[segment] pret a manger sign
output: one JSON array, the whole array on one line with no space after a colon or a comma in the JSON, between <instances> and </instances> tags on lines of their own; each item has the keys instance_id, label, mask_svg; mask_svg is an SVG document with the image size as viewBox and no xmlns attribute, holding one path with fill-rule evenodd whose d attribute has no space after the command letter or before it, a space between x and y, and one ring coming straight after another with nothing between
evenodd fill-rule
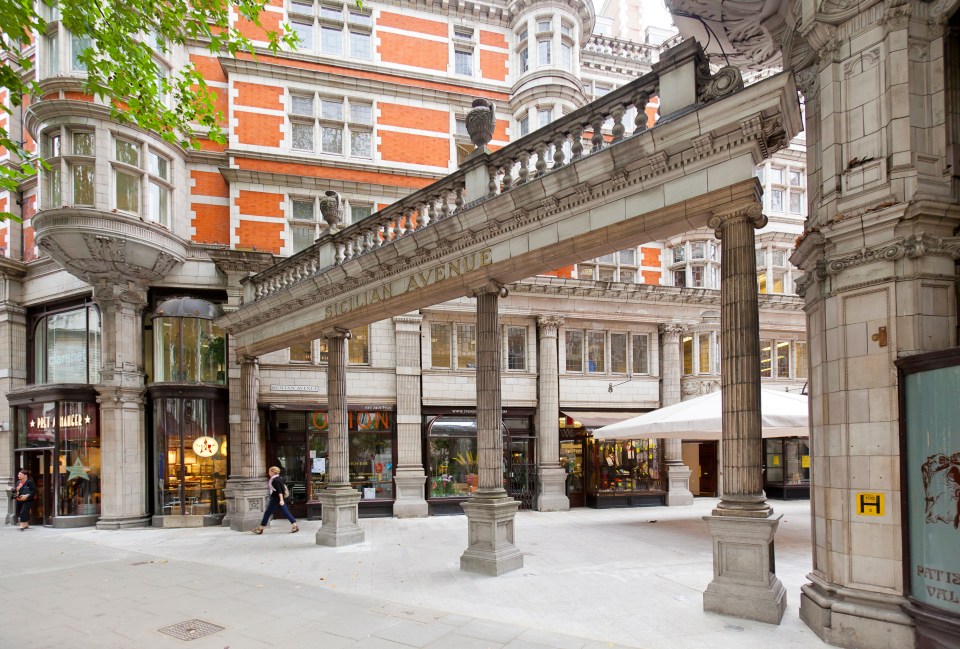
<instances>
[{"instance_id":1,"label":"pret a manger sign","mask_svg":"<svg viewBox=\"0 0 960 649\"><path fill-rule=\"evenodd\" d=\"M402 294L423 289L440 281L457 277L493 263L491 248L486 248L469 254L431 266L409 275L404 276L390 282L335 301L324 308L324 318L328 319L377 302L398 296Z\"/></svg>"}]
</instances>

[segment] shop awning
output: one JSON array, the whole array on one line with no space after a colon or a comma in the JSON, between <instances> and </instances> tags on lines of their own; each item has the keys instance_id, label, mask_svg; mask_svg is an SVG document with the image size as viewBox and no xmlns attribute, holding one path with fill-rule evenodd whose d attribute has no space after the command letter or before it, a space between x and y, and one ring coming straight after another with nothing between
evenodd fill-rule
<instances>
[{"instance_id":1,"label":"shop awning","mask_svg":"<svg viewBox=\"0 0 960 649\"><path fill-rule=\"evenodd\" d=\"M564 416L568 417L579 423L584 428L590 430L617 423L630 419L643 413L640 411L581 411L567 410L560 413Z\"/></svg>"}]
</instances>

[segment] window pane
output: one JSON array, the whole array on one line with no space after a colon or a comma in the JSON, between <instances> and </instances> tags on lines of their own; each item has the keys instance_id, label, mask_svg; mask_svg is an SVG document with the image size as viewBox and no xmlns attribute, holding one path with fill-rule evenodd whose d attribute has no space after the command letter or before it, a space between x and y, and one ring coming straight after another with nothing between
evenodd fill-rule
<instances>
[{"instance_id":1,"label":"window pane","mask_svg":"<svg viewBox=\"0 0 960 649\"><path fill-rule=\"evenodd\" d=\"M795 186L801 186L802 182L801 173L798 171L789 171L788 176L789 184Z\"/></svg>"},{"instance_id":2,"label":"window pane","mask_svg":"<svg viewBox=\"0 0 960 649\"><path fill-rule=\"evenodd\" d=\"M520 72L523 73L527 72L529 69L529 49L525 46L520 52Z\"/></svg>"},{"instance_id":3,"label":"window pane","mask_svg":"<svg viewBox=\"0 0 960 649\"><path fill-rule=\"evenodd\" d=\"M513 370L526 370L526 337L527 331L526 327L507 327L507 351L508 369Z\"/></svg>"},{"instance_id":4,"label":"window pane","mask_svg":"<svg viewBox=\"0 0 960 649\"><path fill-rule=\"evenodd\" d=\"M80 55L91 46L91 40L87 37L79 37L73 34L71 37L72 70L77 71L84 72L88 69L86 63L81 60Z\"/></svg>"},{"instance_id":5,"label":"window pane","mask_svg":"<svg viewBox=\"0 0 960 649\"><path fill-rule=\"evenodd\" d=\"M292 148L305 151L312 151L314 147L313 139L314 137L314 128L313 124L292 123L291 135L292 139Z\"/></svg>"},{"instance_id":6,"label":"window pane","mask_svg":"<svg viewBox=\"0 0 960 649\"><path fill-rule=\"evenodd\" d=\"M352 337L349 341L348 363L353 364L369 364L369 326L365 325L351 330Z\"/></svg>"},{"instance_id":7,"label":"window pane","mask_svg":"<svg viewBox=\"0 0 960 649\"><path fill-rule=\"evenodd\" d=\"M467 324L457 324L457 367L460 369L476 369L476 330L475 325Z\"/></svg>"},{"instance_id":8,"label":"window pane","mask_svg":"<svg viewBox=\"0 0 960 649\"><path fill-rule=\"evenodd\" d=\"M620 259L620 263L624 265L628 265L632 266L636 265L636 252L637 252L635 248L630 248L632 249L623 250L619 252Z\"/></svg>"},{"instance_id":9,"label":"window pane","mask_svg":"<svg viewBox=\"0 0 960 649\"><path fill-rule=\"evenodd\" d=\"M308 2L296 1L291 3L291 13L297 13L307 15L313 15L313 2Z\"/></svg>"},{"instance_id":10,"label":"window pane","mask_svg":"<svg viewBox=\"0 0 960 649\"><path fill-rule=\"evenodd\" d=\"M573 49L571 45L564 43L561 46L561 63L562 67L569 70L572 69L573 59Z\"/></svg>"},{"instance_id":11,"label":"window pane","mask_svg":"<svg viewBox=\"0 0 960 649\"><path fill-rule=\"evenodd\" d=\"M636 271L621 268L619 272L619 281L623 283L636 283L636 277L637 279Z\"/></svg>"},{"instance_id":12,"label":"window pane","mask_svg":"<svg viewBox=\"0 0 960 649\"><path fill-rule=\"evenodd\" d=\"M313 96L303 95L291 95L291 114L313 117L314 115L314 100Z\"/></svg>"},{"instance_id":13,"label":"window pane","mask_svg":"<svg viewBox=\"0 0 960 649\"><path fill-rule=\"evenodd\" d=\"M297 48L301 50L314 50L313 31L313 23L292 22L291 24L294 33L297 37Z\"/></svg>"},{"instance_id":14,"label":"window pane","mask_svg":"<svg viewBox=\"0 0 960 649\"><path fill-rule=\"evenodd\" d=\"M672 248L672 253L673 263L679 263L684 262L686 258L685 253L685 248L683 245Z\"/></svg>"},{"instance_id":15,"label":"window pane","mask_svg":"<svg viewBox=\"0 0 960 649\"><path fill-rule=\"evenodd\" d=\"M368 104L364 104L350 103L350 120L354 123L368 125L372 125L372 105Z\"/></svg>"},{"instance_id":16,"label":"window pane","mask_svg":"<svg viewBox=\"0 0 960 649\"><path fill-rule=\"evenodd\" d=\"M226 358L225 339L223 331L209 320L202 320L200 324L200 381L207 383L217 383L223 385L226 381Z\"/></svg>"},{"instance_id":17,"label":"window pane","mask_svg":"<svg viewBox=\"0 0 960 649\"><path fill-rule=\"evenodd\" d=\"M772 342L768 340L760 340L760 374L762 378L772 378Z\"/></svg>"},{"instance_id":18,"label":"window pane","mask_svg":"<svg viewBox=\"0 0 960 649\"><path fill-rule=\"evenodd\" d=\"M200 345L201 335L200 318L179 318L182 332L181 341L182 347L178 381L198 382L200 378Z\"/></svg>"},{"instance_id":19,"label":"window pane","mask_svg":"<svg viewBox=\"0 0 960 649\"><path fill-rule=\"evenodd\" d=\"M788 341L782 341L777 343L776 351L777 357L777 376L781 378L789 378L790 342Z\"/></svg>"},{"instance_id":20,"label":"window pane","mask_svg":"<svg viewBox=\"0 0 960 649\"><path fill-rule=\"evenodd\" d=\"M349 14L349 20L351 23L363 25L372 25L372 18L370 14L363 13L351 11Z\"/></svg>"},{"instance_id":21,"label":"window pane","mask_svg":"<svg viewBox=\"0 0 960 649\"><path fill-rule=\"evenodd\" d=\"M770 292L780 294L785 293L786 288L785 283L786 273L781 270L774 270L771 274L771 282L769 288Z\"/></svg>"},{"instance_id":22,"label":"window pane","mask_svg":"<svg viewBox=\"0 0 960 649\"><path fill-rule=\"evenodd\" d=\"M60 428L59 460L61 469L57 502L57 513L62 516L95 515L100 513L100 495L101 451L97 418L99 410L96 404L70 401L60 402L59 420ZM68 474L66 467L73 467Z\"/></svg>"},{"instance_id":23,"label":"window pane","mask_svg":"<svg viewBox=\"0 0 960 649\"><path fill-rule=\"evenodd\" d=\"M474 495L477 488L477 444L475 419L473 420L472 436L439 436L430 440L428 455L429 469L430 473L428 498L461 497ZM467 429L467 426L457 426L456 429ZM436 423L432 430L437 430Z\"/></svg>"},{"instance_id":24,"label":"window pane","mask_svg":"<svg viewBox=\"0 0 960 649\"><path fill-rule=\"evenodd\" d=\"M322 151L328 153L342 153L342 128L322 127Z\"/></svg>"},{"instance_id":25,"label":"window pane","mask_svg":"<svg viewBox=\"0 0 960 649\"><path fill-rule=\"evenodd\" d=\"M125 173L117 170L115 174L116 204L116 209L123 211L139 214L140 210L140 177Z\"/></svg>"},{"instance_id":26,"label":"window pane","mask_svg":"<svg viewBox=\"0 0 960 649\"><path fill-rule=\"evenodd\" d=\"M85 205L89 206L94 204L95 184L95 177L93 165L73 165L73 203L76 205Z\"/></svg>"},{"instance_id":27,"label":"window pane","mask_svg":"<svg viewBox=\"0 0 960 649\"><path fill-rule=\"evenodd\" d=\"M627 369L627 338L626 334L618 333L610 333L610 342L611 362L610 366L611 372L618 373L626 373Z\"/></svg>"},{"instance_id":28,"label":"window pane","mask_svg":"<svg viewBox=\"0 0 960 649\"><path fill-rule=\"evenodd\" d=\"M351 223L357 223L370 216L372 213L373 208L369 205L351 205Z\"/></svg>"},{"instance_id":29,"label":"window pane","mask_svg":"<svg viewBox=\"0 0 960 649\"><path fill-rule=\"evenodd\" d=\"M690 269L691 271L691 286L696 287L704 287L704 267L699 265L691 265Z\"/></svg>"},{"instance_id":30,"label":"window pane","mask_svg":"<svg viewBox=\"0 0 960 649\"><path fill-rule=\"evenodd\" d=\"M648 361L648 344L649 340L647 335L633 335L633 372L636 374L646 374L649 372Z\"/></svg>"},{"instance_id":31,"label":"window pane","mask_svg":"<svg viewBox=\"0 0 960 649\"><path fill-rule=\"evenodd\" d=\"M771 191L771 210L781 212L783 211L783 190L775 189Z\"/></svg>"},{"instance_id":32,"label":"window pane","mask_svg":"<svg viewBox=\"0 0 960 649\"><path fill-rule=\"evenodd\" d=\"M316 225L295 225L291 224L292 240L293 250L294 254L310 247L316 240Z\"/></svg>"},{"instance_id":33,"label":"window pane","mask_svg":"<svg viewBox=\"0 0 960 649\"><path fill-rule=\"evenodd\" d=\"M798 341L794 343L795 355L795 361L794 366L795 378L807 378L807 367L808 363L807 354L807 346L806 342Z\"/></svg>"},{"instance_id":34,"label":"window pane","mask_svg":"<svg viewBox=\"0 0 960 649\"><path fill-rule=\"evenodd\" d=\"M73 142L73 154L81 156L94 156L94 133L87 133L79 132L73 134L72 138Z\"/></svg>"},{"instance_id":35,"label":"window pane","mask_svg":"<svg viewBox=\"0 0 960 649\"><path fill-rule=\"evenodd\" d=\"M539 65L549 65L551 62L551 42L548 40L540 40L538 43L538 54L539 58L538 61Z\"/></svg>"},{"instance_id":36,"label":"window pane","mask_svg":"<svg viewBox=\"0 0 960 649\"><path fill-rule=\"evenodd\" d=\"M457 74L469 76L473 74L473 56L471 51L455 50L455 71Z\"/></svg>"},{"instance_id":37,"label":"window pane","mask_svg":"<svg viewBox=\"0 0 960 649\"><path fill-rule=\"evenodd\" d=\"M290 362L312 362L312 343L308 341L291 345L289 349L289 358Z\"/></svg>"},{"instance_id":38,"label":"window pane","mask_svg":"<svg viewBox=\"0 0 960 649\"><path fill-rule=\"evenodd\" d=\"M678 270L673 273L675 287L686 287L686 270Z\"/></svg>"},{"instance_id":39,"label":"window pane","mask_svg":"<svg viewBox=\"0 0 960 649\"><path fill-rule=\"evenodd\" d=\"M802 193L795 191L791 191L789 197L790 195L790 212L796 214L800 214L802 210L801 206L802 200Z\"/></svg>"},{"instance_id":40,"label":"window pane","mask_svg":"<svg viewBox=\"0 0 960 649\"><path fill-rule=\"evenodd\" d=\"M334 55L343 55L343 43L342 30L338 28L321 27L321 49L323 53Z\"/></svg>"},{"instance_id":41,"label":"window pane","mask_svg":"<svg viewBox=\"0 0 960 649\"><path fill-rule=\"evenodd\" d=\"M46 195L43 202L45 210L62 206L61 183L61 171L60 164L58 161L50 170L46 172Z\"/></svg>"},{"instance_id":42,"label":"window pane","mask_svg":"<svg viewBox=\"0 0 960 649\"><path fill-rule=\"evenodd\" d=\"M520 120L520 133L521 137L527 135L529 132L529 116L526 116Z\"/></svg>"},{"instance_id":43,"label":"window pane","mask_svg":"<svg viewBox=\"0 0 960 649\"><path fill-rule=\"evenodd\" d=\"M139 151L139 146L133 143L122 140L116 140L116 161L138 167L140 166Z\"/></svg>"},{"instance_id":44,"label":"window pane","mask_svg":"<svg viewBox=\"0 0 960 649\"><path fill-rule=\"evenodd\" d=\"M87 383L88 360L87 355L87 308L83 308L48 316L46 320L46 383Z\"/></svg>"},{"instance_id":45,"label":"window pane","mask_svg":"<svg viewBox=\"0 0 960 649\"><path fill-rule=\"evenodd\" d=\"M786 251L782 250L772 250L771 253L771 257L772 265L781 267L786 265Z\"/></svg>"},{"instance_id":46,"label":"window pane","mask_svg":"<svg viewBox=\"0 0 960 649\"><path fill-rule=\"evenodd\" d=\"M164 180L169 180L169 164L166 159L152 152L148 152L148 156L149 164L148 169L149 173Z\"/></svg>"},{"instance_id":47,"label":"window pane","mask_svg":"<svg viewBox=\"0 0 960 649\"><path fill-rule=\"evenodd\" d=\"M46 60L46 70L49 75L55 75L59 73L59 51L57 34L53 33L47 37Z\"/></svg>"},{"instance_id":48,"label":"window pane","mask_svg":"<svg viewBox=\"0 0 960 649\"><path fill-rule=\"evenodd\" d=\"M565 343L566 361L565 366L567 372L583 372L583 332L576 330L570 330L565 332Z\"/></svg>"},{"instance_id":49,"label":"window pane","mask_svg":"<svg viewBox=\"0 0 960 649\"><path fill-rule=\"evenodd\" d=\"M605 336L604 332L587 332L587 368L588 372L605 372L605 350L604 348Z\"/></svg>"},{"instance_id":50,"label":"window pane","mask_svg":"<svg viewBox=\"0 0 960 649\"><path fill-rule=\"evenodd\" d=\"M699 339L699 373L706 374L710 372L710 334L700 334Z\"/></svg>"},{"instance_id":51,"label":"window pane","mask_svg":"<svg viewBox=\"0 0 960 649\"><path fill-rule=\"evenodd\" d=\"M768 178L769 182L783 184L783 168L770 167Z\"/></svg>"},{"instance_id":52,"label":"window pane","mask_svg":"<svg viewBox=\"0 0 960 649\"><path fill-rule=\"evenodd\" d=\"M294 200L292 203L292 218L298 220L305 220L314 221L314 202L311 200Z\"/></svg>"},{"instance_id":53,"label":"window pane","mask_svg":"<svg viewBox=\"0 0 960 649\"><path fill-rule=\"evenodd\" d=\"M693 374L693 338L689 336L684 336L681 341L682 361L682 375L689 375Z\"/></svg>"},{"instance_id":54,"label":"window pane","mask_svg":"<svg viewBox=\"0 0 960 649\"><path fill-rule=\"evenodd\" d=\"M431 324L431 366L441 368L451 368L451 330L449 324Z\"/></svg>"},{"instance_id":55,"label":"window pane","mask_svg":"<svg viewBox=\"0 0 960 649\"><path fill-rule=\"evenodd\" d=\"M355 32L350 32L349 38L350 40L350 53L352 57L361 60L372 60L371 45L371 36L369 33Z\"/></svg>"},{"instance_id":56,"label":"window pane","mask_svg":"<svg viewBox=\"0 0 960 649\"><path fill-rule=\"evenodd\" d=\"M552 109L539 109L538 112L538 119L539 123L538 126L541 127L547 126L552 120ZM548 156L548 159L552 159L552 156Z\"/></svg>"},{"instance_id":57,"label":"window pane","mask_svg":"<svg viewBox=\"0 0 960 649\"><path fill-rule=\"evenodd\" d=\"M149 215L151 219L166 226L169 226L169 198L170 190L156 183L150 183L149 188L150 211Z\"/></svg>"},{"instance_id":58,"label":"window pane","mask_svg":"<svg viewBox=\"0 0 960 649\"><path fill-rule=\"evenodd\" d=\"M757 276L758 293L763 294L767 294L768 290L767 272L759 272Z\"/></svg>"},{"instance_id":59,"label":"window pane","mask_svg":"<svg viewBox=\"0 0 960 649\"><path fill-rule=\"evenodd\" d=\"M561 34L571 36L572 34L572 26L565 22L561 22Z\"/></svg>"},{"instance_id":60,"label":"window pane","mask_svg":"<svg viewBox=\"0 0 960 649\"><path fill-rule=\"evenodd\" d=\"M330 100L321 100L321 115L323 119L338 120L343 121L344 110L342 101Z\"/></svg>"},{"instance_id":61,"label":"window pane","mask_svg":"<svg viewBox=\"0 0 960 649\"><path fill-rule=\"evenodd\" d=\"M690 246L691 250L691 259L703 259L705 256L705 242L691 242Z\"/></svg>"},{"instance_id":62,"label":"window pane","mask_svg":"<svg viewBox=\"0 0 960 649\"><path fill-rule=\"evenodd\" d=\"M356 157L371 158L372 133L363 131L357 132L355 131L351 133L351 155Z\"/></svg>"},{"instance_id":63,"label":"window pane","mask_svg":"<svg viewBox=\"0 0 960 649\"><path fill-rule=\"evenodd\" d=\"M101 350L101 337L100 314L98 309L94 306L87 307L88 315L88 374L90 383L100 383Z\"/></svg>"},{"instance_id":64,"label":"window pane","mask_svg":"<svg viewBox=\"0 0 960 649\"><path fill-rule=\"evenodd\" d=\"M537 31L542 32L551 31L551 21L547 20L542 20L537 22Z\"/></svg>"}]
</instances>

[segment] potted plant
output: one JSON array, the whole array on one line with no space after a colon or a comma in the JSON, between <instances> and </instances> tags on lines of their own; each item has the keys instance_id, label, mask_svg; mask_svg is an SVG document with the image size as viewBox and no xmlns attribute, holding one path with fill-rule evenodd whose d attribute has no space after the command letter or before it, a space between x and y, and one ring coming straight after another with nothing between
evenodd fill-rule
<instances>
[{"instance_id":1,"label":"potted plant","mask_svg":"<svg viewBox=\"0 0 960 649\"><path fill-rule=\"evenodd\" d=\"M453 461L461 465L466 474L466 482L471 493L476 492L478 485L477 465L478 465L476 453L465 451L454 457Z\"/></svg>"}]
</instances>

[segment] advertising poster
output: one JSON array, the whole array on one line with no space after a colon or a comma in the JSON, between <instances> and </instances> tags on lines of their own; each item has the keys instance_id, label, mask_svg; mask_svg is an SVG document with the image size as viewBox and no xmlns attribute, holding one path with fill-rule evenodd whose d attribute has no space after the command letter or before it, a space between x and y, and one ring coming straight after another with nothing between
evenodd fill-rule
<instances>
[{"instance_id":1,"label":"advertising poster","mask_svg":"<svg viewBox=\"0 0 960 649\"><path fill-rule=\"evenodd\" d=\"M903 376L904 432L907 520L909 539L909 595L918 601L954 614L960 613L960 486L960 365L916 372Z\"/></svg>"}]
</instances>

